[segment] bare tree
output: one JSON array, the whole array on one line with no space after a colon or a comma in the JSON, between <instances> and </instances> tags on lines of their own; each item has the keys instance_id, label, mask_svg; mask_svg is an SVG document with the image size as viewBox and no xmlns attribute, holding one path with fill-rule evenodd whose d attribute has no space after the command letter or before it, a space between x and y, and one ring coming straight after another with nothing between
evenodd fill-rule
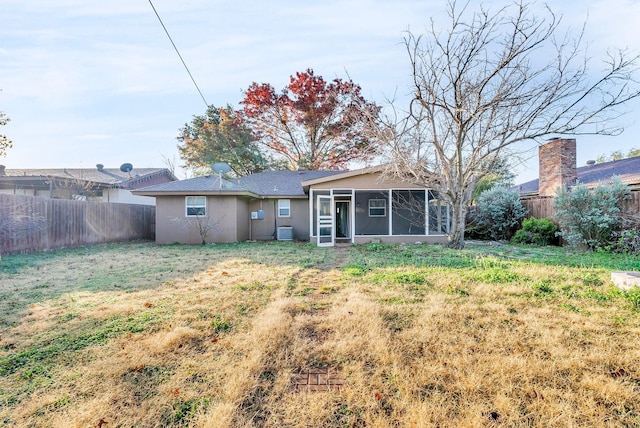
<instances>
[{"instance_id":1,"label":"bare tree","mask_svg":"<svg viewBox=\"0 0 640 428\"><path fill-rule=\"evenodd\" d=\"M190 217L176 217L171 220L181 225L186 230L196 227L201 240L201 244L204 245L207 243L207 239L210 233L220 233L225 231L226 229L220 227L219 223L224 219L224 215L216 221L213 221L204 215L197 215Z\"/></svg>"},{"instance_id":2,"label":"bare tree","mask_svg":"<svg viewBox=\"0 0 640 428\"><path fill-rule=\"evenodd\" d=\"M176 166L176 159L175 155L171 157L167 155L161 154L162 159L165 166L175 177L177 171Z\"/></svg>"},{"instance_id":3,"label":"bare tree","mask_svg":"<svg viewBox=\"0 0 640 428\"><path fill-rule=\"evenodd\" d=\"M413 72L412 99L408 113L401 114L397 109L387 116L383 132L373 129L389 145L390 173L434 189L451 208L451 224L449 234L449 247L464 248L465 216L475 185L510 154L510 150L515 143L551 135L582 134L614 135L623 131L616 121L623 113L617 108L640 95L634 74L637 70L638 58L625 51L610 52L605 62L606 67L596 78L592 77L582 38L584 30L575 37L559 32L560 19L547 7L544 16L533 15L527 2L515 3L493 12L483 7L477 12L468 11L469 3L460 8L455 1L449 1L447 10L450 21L445 30L439 30L433 22L425 35L407 34L404 40Z\"/></svg>"},{"instance_id":4,"label":"bare tree","mask_svg":"<svg viewBox=\"0 0 640 428\"><path fill-rule=\"evenodd\" d=\"M12 142L5 134L0 134L0 157L5 156L7 149L12 148ZM8 124L10 120L4 112L0 111L0 126L4 126Z\"/></svg>"},{"instance_id":5,"label":"bare tree","mask_svg":"<svg viewBox=\"0 0 640 428\"><path fill-rule=\"evenodd\" d=\"M51 184L51 190L55 189L59 192L68 193L62 197L74 200L87 201L97 197L100 193L101 190L98 183L84 179L81 174L81 177L66 178L55 176L49 176L48 179ZM60 197L61 193L57 193L57 197Z\"/></svg>"}]
</instances>

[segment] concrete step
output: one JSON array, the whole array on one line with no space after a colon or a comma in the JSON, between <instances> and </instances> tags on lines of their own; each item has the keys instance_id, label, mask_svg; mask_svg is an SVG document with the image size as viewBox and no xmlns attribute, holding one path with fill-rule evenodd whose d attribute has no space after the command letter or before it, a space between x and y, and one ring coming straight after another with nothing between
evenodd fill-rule
<instances>
[{"instance_id":1,"label":"concrete step","mask_svg":"<svg viewBox=\"0 0 640 428\"><path fill-rule=\"evenodd\" d=\"M621 271L617 272L611 272L611 281L617 286L622 289L627 290L631 289L633 287L640 287L640 272L626 272Z\"/></svg>"}]
</instances>

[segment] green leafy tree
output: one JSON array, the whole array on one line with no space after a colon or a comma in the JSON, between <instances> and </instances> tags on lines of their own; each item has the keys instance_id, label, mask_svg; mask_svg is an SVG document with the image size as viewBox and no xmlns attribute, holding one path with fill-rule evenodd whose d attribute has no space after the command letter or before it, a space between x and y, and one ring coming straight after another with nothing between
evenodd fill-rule
<instances>
[{"instance_id":1,"label":"green leafy tree","mask_svg":"<svg viewBox=\"0 0 640 428\"><path fill-rule=\"evenodd\" d=\"M514 183L515 176L508 163L505 159L501 159L493 166L493 171L487 172L487 174L481 177L478 181L472 193L472 203L477 200L480 194L495 187L510 188Z\"/></svg>"},{"instance_id":2,"label":"green leafy tree","mask_svg":"<svg viewBox=\"0 0 640 428\"><path fill-rule=\"evenodd\" d=\"M597 163L602 163L607 162L624 159L625 158L629 158L633 157L640 156L640 149L632 148L625 153L620 150L613 151L608 155L604 154L597 157L596 160Z\"/></svg>"},{"instance_id":3,"label":"green leafy tree","mask_svg":"<svg viewBox=\"0 0 640 428\"><path fill-rule=\"evenodd\" d=\"M232 107L218 108L212 105L207 110L204 115L194 116L192 121L188 123L180 130L180 135L176 138L184 144L178 146L180 156L185 162L185 166L194 169L209 172L212 164L218 162L225 162L229 164L235 176L242 176L262 171L270 168L270 162L261 152L255 143L256 139L250 128L243 121Z\"/></svg>"},{"instance_id":4,"label":"green leafy tree","mask_svg":"<svg viewBox=\"0 0 640 428\"><path fill-rule=\"evenodd\" d=\"M622 201L629 197L629 188L615 176L609 184L602 184L591 190L584 185L579 183L569 190L565 188L561 189L554 201L555 214L560 226L559 234L573 247L586 247L590 249L603 248L612 240L613 234L622 221L621 208Z\"/></svg>"}]
</instances>

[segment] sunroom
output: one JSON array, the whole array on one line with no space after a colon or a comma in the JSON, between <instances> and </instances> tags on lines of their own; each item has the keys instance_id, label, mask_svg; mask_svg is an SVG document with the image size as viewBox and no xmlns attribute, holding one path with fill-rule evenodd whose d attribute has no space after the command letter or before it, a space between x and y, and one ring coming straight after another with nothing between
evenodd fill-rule
<instances>
[{"instance_id":1,"label":"sunroom","mask_svg":"<svg viewBox=\"0 0 640 428\"><path fill-rule=\"evenodd\" d=\"M390 182L374 172L364 174L352 175L347 173L304 184L309 186L309 201L311 242L315 241L318 246L333 246L337 244L378 242L391 243L436 243L445 242L449 230L450 216L448 206L430 189L407 186L407 183Z\"/></svg>"}]
</instances>

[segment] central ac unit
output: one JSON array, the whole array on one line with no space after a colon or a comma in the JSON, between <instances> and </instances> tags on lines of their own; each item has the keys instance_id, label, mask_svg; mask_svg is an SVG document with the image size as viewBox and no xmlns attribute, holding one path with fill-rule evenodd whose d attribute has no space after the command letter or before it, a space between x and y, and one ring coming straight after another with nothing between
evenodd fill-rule
<instances>
[{"instance_id":1,"label":"central ac unit","mask_svg":"<svg viewBox=\"0 0 640 428\"><path fill-rule=\"evenodd\" d=\"M278 227L277 230L277 240L280 241L290 241L294 239L293 227L288 226L290 227Z\"/></svg>"}]
</instances>

